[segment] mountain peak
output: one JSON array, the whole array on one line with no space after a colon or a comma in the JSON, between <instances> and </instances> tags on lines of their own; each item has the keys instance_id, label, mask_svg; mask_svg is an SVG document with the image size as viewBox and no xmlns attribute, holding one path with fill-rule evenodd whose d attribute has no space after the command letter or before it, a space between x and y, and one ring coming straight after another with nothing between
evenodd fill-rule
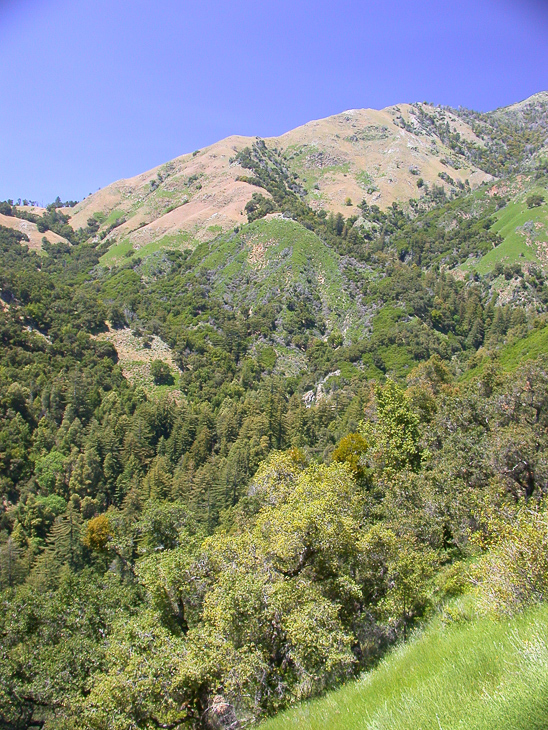
<instances>
[{"instance_id":1,"label":"mountain peak","mask_svg":"<svg viewBox=\"0 0 548 730\"><path fill-rule=\"evenodd\" d=\"M456 153L425 124L426 106L402 104L382 109L351 109L323 119L313 120L280 136L266 139L266 145L280 154L280 162L298 183L305 201L310 207L346 215L359 214L358 204L363 200L385 209L395 202L407 204L409 200L423 196L428 186L443 186L448 194L468 182L473 188L491 179L490 175ZM106 244L138 250L148 246L193 246L247 221L245 207L258 190L249 180L249 175L235 159L238 152L252 145L256 138L233 135L203 149L179 157L133 178L118 181L90 196L70 211L73 228L84 227L91 215L101 222L100 232ZM469 125L450 112L428 107L428 115L434 112L443 117L459 135L475 143L482 144Z\"/></svg>"}]
</instances>

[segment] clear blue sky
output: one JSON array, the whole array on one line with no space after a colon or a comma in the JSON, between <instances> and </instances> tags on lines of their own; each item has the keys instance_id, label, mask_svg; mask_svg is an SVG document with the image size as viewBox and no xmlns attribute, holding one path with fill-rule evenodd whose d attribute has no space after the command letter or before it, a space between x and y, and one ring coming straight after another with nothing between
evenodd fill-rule
<instances>
[{"instance_id":1,"label":"clear blue sky","mask_svg":"<svg viewBox=\"0 0 548 730\"><path fill-rule=\"evenodd\" d=\"M351 108L384 106L418 100L487 110L512 103L548 87L548 0L201 0L0 0L0 199L24 197L47 203L57 196L79 199L121 177L128 177L233 133L264 136L277 135L305 122Z\"/></svg>"}]
</instances>

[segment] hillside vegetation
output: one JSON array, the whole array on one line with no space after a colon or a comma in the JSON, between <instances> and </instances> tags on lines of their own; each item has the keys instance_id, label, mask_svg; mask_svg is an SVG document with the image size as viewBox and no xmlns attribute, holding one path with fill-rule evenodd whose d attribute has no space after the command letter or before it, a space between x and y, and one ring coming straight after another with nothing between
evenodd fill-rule
<instances>
[{"instance_id":1,"label":"hillside vegetation","mask_svg":"<svg viewBox=\"0 0 548 730\"><path fill-rule=\"evenodd\" d=\"M444 690L450 728L460 696L442 688L458 675L465 687L491 663L482 688L504 687L533 719L544 712L541 687L534 703L511 668L519 665L530 688L537 681L520 648L526 625L540 626L547 589L548 303L545 257L547 164L540 150L544 107L535 101L489 116L416 104L377 113L346 113L284 136L285 143L241 139L225 152L204 150L137 182L76 205L56 201L44 209L0 202L0 269L0 723L11 729L228 728L251 724L370 672L367 679L344 690L358 707L370 681L387 700L391 684L408 694L420 727L421 694ZM360 197L331 208L326 190L357 171L357 161L328 157L355 147L368 156L372 142L396 148L386 134L429 151L443 175L431 179L409 171L414 195L384 206L372 187L399 168L390 162L367 178L360 169ZM208 184L204 160L218 166L217 190L230 208L233 191L243 191L236 217L208 219ZM173 211L194 209L194 229L155 229L162 191L173 193ZM487 650L468 653L452 670L444 658L458 644L484 636L502 646L500 662ZM406 667L425 649L422 686L388 681L397 666ZM303 149L301 135L329 128L329 151ZM396 706L367 705L379 722L407 722ZM478 624L455 599L473 582ZM20 227L26 223L45 237L37 248ZM176 198L180 173L189 202ZM485 712L502 712L495 695ZM224 188L228 169L235 187Z\"/></svg>"},{"instance_id":2,"label":"hillside vegetation","mask_svg":"<svg viewBox=\"0 0 548 730\"><path fill-rule=\"evenodd\" d=\"M448 195L464 187L466 182L474 188L492 177L448 147L438 134L416 122L415 110L408 104L382 110L354 110L306 124L279 137L265 140L269 149L278 151L292 177L298 183L303 199L317 210L356 214L358 205L363 198L384 208L425 194L426 190L417 188L417 180L446 189ZM129 180L121 180L91 195L70 211L73 228L84 227L91 216L100 224L98 234L107 246L130 247L139 251L150 244L161 242L162 248L179 248L210 240L245 221L244 210L256 189L245 178L245 172L235 159L238 153L255 142L254 138L233 136L200 150L182 156ZM462 121L451 111L443 111L443 119L466 138L480 142L467 123ZM404 119L412 119L413 126L404 129Z\"/></svg>"},{"instance_id":3,"label":"hillside vegetation","mask_svg":"<svg viewBox=\"0 0 548 730\"><path fill-rule=\"evenodd\" d=\"M327 727L331 730L445 730L511 728L515 730L543 730L548 717L548 694L547 677L548 647L546 641L548 622L547 609L543 606L516 618L495 623L488 619L446 625L440 620L433 621L425 631L400 648L390 653L379 667L356 681L318 701L307 703L261 725L262 730L322 730Z\"/></svg>"}]
</instances>

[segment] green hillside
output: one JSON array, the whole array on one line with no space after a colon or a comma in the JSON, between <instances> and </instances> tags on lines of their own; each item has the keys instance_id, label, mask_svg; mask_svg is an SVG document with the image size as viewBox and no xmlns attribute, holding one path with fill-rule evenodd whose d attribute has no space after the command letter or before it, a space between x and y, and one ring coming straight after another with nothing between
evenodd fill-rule
<instances>
[{"instance_id":1,"label":"green hillside","mask_svg":"<svg viewBox=\"0 0 548 730\"><path fill-rule=\"evenodd\" d=\"M528 187L527 192L520 193L503 208L495 214L496 220L491 229L502 237L502 242L483 256L479 261L462 265L463 269L474 270L483 275L493 271L497 265L506 265L532 263L538 264L544 267L548 266L548 204L544 204L537 207L530 208L527 204L527 198L531 195L537 193L542 195L548 201L548 186L534 183Z\"/></svg>"},{"instance_id":2,"label":"green hillside","mask_svg":"<svg viewBox=\"0 0 548 730\"><path fill-rule=\"evenodd\" d=\"M103 265L111 267L115 265L120 265L131 256L138 255L143 259L157 252L173 250L184 250L197 244L188 233L184 233L172 236L164 236L143 246L136 251L133 246L129 238L123 238L112 245L102 255L99 262Z\"/></svg>"},{"instance_id":3,"label":"green hillside","mask_svg":"<svg viewBox=\"0 0 548 730\"><path fill-rule=\"evenodd\" d=\"M516 730L544 730L548 725L548 606L541 606L513 619L496 622L486 619L448 625L437 619L410 642L389 654L375 670L363 675L360 679L325 697L290 710L261 725L261 730L416 730L491 730L501 728Z\"/></svg>"},{"instance_id":4,"label":"green hillside","mask_svg":"<svg viewBox=\"0 0 548 730\"><path fill-rule=\"evenodd\" d=\"M60 199L41 210L0 202L0 382L0 728L55 730L215 730L270 721L264 728L434 730L547 728L548 516L548 285L545 257L547 163L537 158L545 129L542 98L494 116L459 111L483 135L481 147L454 115L428 104L404 108L390 123L402 145L412 132L443 142L428 176L404 164L399 181L416 197L384 207L375 203L400 161L377 170L338 208L320 207L346 190L336 181L348 174L342 156L306 148L295 138L288 154L259 139L202 150L166 167L95 195L70 220ZM331 118L333 150L344 126L357 125L344 144L390 143L381 124L360 126L351 113ZM36 250L18 225L63 237ZM468 179L473 159L501 177L482 176ZM464 594L474 570L475 597Z\"/></svg>"},{"instance_id":5,"label":"green hillside","mask_svg":"<svg viewBox=\"0 0 548 730\"><path fill-rule=\"evenodd\" d=\"M196 257L207 251L200 262L200 267L212 272L213 293L232 307L265 305L278 299L284 303L282 326L290 326L292 299L307 297L313 310L325 319L328 331L337 328L354 336L364 328L359 321L359 311L356 301L349 296L347 282L341 273L340 256L330 248L313 232L293 220L278 217L258 220L230 234L226 234L197 250Z\"/></svg>"},{"instance_id":6,"label":"green hillside","mask_svg":"<svg viewBox=\"0 0 548 730\"><path fill-rule=\"evenodd\" d=\"M521 338L499 347L495 354L497 366L506 372L512 372L525 362L537 359L548 352L548 327L534 329ZM461 376L462 381L471 380L483 373L491 358L483 349L477 353L476 360L480 360L479 364L472 367Z\"/></svg>"}]
</instances>

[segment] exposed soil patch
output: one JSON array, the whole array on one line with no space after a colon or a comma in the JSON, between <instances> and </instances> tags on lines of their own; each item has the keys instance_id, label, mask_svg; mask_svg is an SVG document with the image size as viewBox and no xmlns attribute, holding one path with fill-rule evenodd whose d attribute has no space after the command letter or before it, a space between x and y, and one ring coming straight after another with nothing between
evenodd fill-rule
<instances>
[{"instance_id":1,"label":"exposed soil patch","mask_svg":"<svg viewBox=\"0 0 548 730\"><path fill-rule=\"evenodd\" d=\"M181 373L173 358L172 352L168 345L156 336L152 336L149 348L145 346L143 338L135 336L129 327L121 329L111 329L107 332L97 335L97 339L110 341L115 347L118 354L120 366L125 377L132 382L138 382L147 387L152 387L151 365L154 360L160 360L168 364L175 376Z\"/></svg>"},{"instance_id":2,"label":"exposed soil patch","mask_svg":"<svg viewBox=\"0 0 548 730\"><path fill-rule=\"evenodd\" d=\"M27 235L29 239L28 243L24 242L31 250L40 250L42 247L42 239L45 238L52 244L59 243L69 244L67 240L52 231L47 231L44 233L39 232L35 223L12 216L7 216L0 213L0 225L19 231Z\"/></svg>"}]
</instances>

